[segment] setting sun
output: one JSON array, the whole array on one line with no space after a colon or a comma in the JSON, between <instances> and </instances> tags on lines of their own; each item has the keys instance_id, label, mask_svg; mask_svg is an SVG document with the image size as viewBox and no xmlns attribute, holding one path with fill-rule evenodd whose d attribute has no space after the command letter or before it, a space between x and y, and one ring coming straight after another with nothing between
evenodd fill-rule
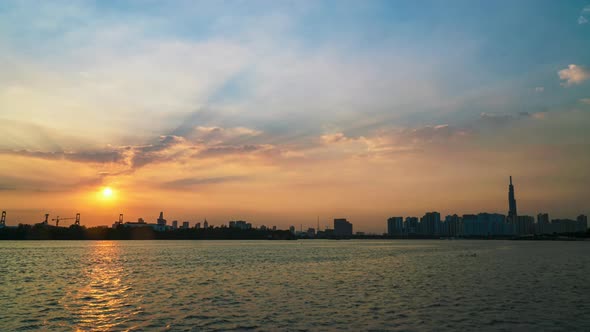
<instances>
[{"instance_id":1,"label":"setting sun","mask_svg":"<svg viewBox=\"0 0 590 332\"><path fill-rule=\"evenodd\" d=\"M109 187L105 187L102 192L102 196L105 198L111 198L113 194L113 192L111 188Z\"/></svg>"}]
</instances>

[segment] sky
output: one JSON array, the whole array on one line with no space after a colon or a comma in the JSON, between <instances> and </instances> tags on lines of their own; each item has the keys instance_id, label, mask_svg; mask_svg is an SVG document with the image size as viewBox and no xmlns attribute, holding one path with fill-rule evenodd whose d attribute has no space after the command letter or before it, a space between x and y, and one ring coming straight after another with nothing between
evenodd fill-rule
<instances>
[{"instance_id":1,"label":"sky","mask_svg":"<svg viewBox=\"0 0 590 332\"><path fill-rule=\"evenodd\" d=\"M590 1L375 1L4 1L0 4L0 209L7 211L7 224L41 222L43 215L72 217L79 211L83 225L110 225L122 212L127 220L155 221L160 210L168 220L208 221L215 225L243 219L258 225L310 227L332 225L332 218L349 218L356 231L383 233L389 216L420 216L431 210L443 214L485 212L507 213L508 176L513 175L519 214L549 213L551 218L572 218L590 212ZM112 189L112 196L102 195L106 187Z\"/></svg>"}]
</instances>

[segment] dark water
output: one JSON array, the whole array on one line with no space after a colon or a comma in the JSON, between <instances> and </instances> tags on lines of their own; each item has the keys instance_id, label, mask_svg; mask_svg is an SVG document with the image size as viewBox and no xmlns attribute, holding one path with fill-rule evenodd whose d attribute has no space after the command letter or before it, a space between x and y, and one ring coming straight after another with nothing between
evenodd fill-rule
<instances>
[{"instance_id":1,"label":"dark water","mask_svg":"<svg viewBox=\"0 0 590 332\"><path fill-rule=\"evenodd\" d=\"M108 331L131 330L314 330L567 330L590 330L590 242L447 241L313 241L259 241L82 241L0 242L0 330L101 330Z\"/></svg>"}]
</instances>

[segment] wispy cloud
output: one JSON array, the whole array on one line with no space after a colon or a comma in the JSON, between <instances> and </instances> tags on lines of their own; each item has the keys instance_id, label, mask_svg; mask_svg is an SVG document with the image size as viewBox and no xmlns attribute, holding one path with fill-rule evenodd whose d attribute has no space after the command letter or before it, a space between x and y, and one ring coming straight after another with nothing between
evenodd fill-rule
<instances>
[{"instance_id":1,"label":"wispy cloud","mask_svg":"<svg viewBox=\"0 0 590 332\"><path fill-rule=\"evenodd\" d=\"M198 187L209 185L225 183L232 182L244 181L250 178L246 176L220 176L222 177L217 177L197 178L193 177L187 178L183 178L165 182L161 184L162 188L173 190L192 190Z\"/></svg>"},{"instance_id":2,"label":"wispy cloud","mask_svg":"<svg viewBox=\"0 0 590 332\"><path fill-rule=\"evenodd\" d=\"M590 14L590 5L586 5L582 10L580 15L578 19L578 24L587 24L589 20L588 21L588 17Z\"/></svg>"}]
</instances>

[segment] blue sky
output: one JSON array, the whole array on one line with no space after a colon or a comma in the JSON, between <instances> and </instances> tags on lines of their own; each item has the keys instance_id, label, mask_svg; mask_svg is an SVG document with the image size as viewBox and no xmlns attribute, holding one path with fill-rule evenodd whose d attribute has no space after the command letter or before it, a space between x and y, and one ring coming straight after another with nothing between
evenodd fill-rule
<instances>
[{"instance_id":1,"label":"blue sky","mask_svg":"<svg viewBox=\"0 0 590 332\"><path fill-rule=\"evenodd\" d=\"M462 175L477 181L482 159L496 171L482 182L503 180L508 171L529 179L531 188L553 190L556 199L575 201L571 207L554 206L550 208L563 214L578 211L590 194L581 184L590 180L581 167L590 163L587 126L590 122L590 2L586 1L60 1L1 1L0 10L0 129L3 133L0 150L9 163L0 175L16 192L54 188L56 183L38 181L26 171L7 174L20 165L14 155L41 162L65 160L82 183L161 187L170 190L169 183L206 183L209 188L233 185L217 179L245 182L267 173L285 193L302 184L293 179L301 164L309 165L317 175L341 162L366 185L376 175L392 174L392 182L407 173L398 164L411 163L437 164L446 158L457 158L441 167L447 170L428 180L415 173L416 185L446 186ZM214 156L237 167L202 172L201 158ZM181 173L158 182L150 171L171 166L166 163L184 165ZM530 201L530 211L537 210L551 198L538 196ZM259 161L249 169L238 160L245 156ZM47 170L47 178L67 176ZM407 210L415 212L428 204L424 202ZM552 162L556 157L564 161L558 168ZM371 197L371 188L365 188L364 197ZM534 178L547 179L535 186Z\"/></svg>"}]
</instances>

